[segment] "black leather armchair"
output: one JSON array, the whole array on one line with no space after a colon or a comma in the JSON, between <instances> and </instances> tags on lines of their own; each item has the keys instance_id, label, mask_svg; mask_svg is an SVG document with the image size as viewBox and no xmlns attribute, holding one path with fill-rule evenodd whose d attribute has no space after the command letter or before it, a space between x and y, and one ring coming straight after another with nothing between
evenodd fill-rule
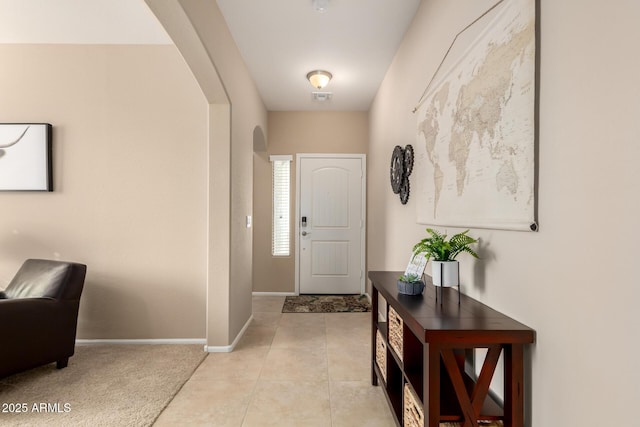
<instances>
[{"instance_id":1,"label":"black leather armchair","mask_svg":"<svg viewBox=\"0 0 640 427\"><path fill-rule=\"evenodd\" d=\"M78 263L35 259L30 259L25 261L4 292L0 292L0 378L25 370L56 361L58 369L66 367L69 359L74 353L79 304L86 273L86 266Z\"/></svg>"}]
</instances>

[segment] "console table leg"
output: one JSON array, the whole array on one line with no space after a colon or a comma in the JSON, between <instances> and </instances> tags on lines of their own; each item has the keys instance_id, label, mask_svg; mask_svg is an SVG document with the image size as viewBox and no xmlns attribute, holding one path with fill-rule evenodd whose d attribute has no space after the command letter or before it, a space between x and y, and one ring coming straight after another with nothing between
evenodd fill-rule
<instances>
[{"instance_id":1,"label":"console table leg","mask_svg":"<svg viewBox=\"0 0 640 427\"><path fill-rule=\"evenodd\" d=\"M377 386L378 384L378 378L375 370L376 352L376 344L378 317L378 311L379 299L378 290L372 285L371 296L371 301L372 309L371 313L372 317L371 326L372 324L371 333L371 377L372 385Z\"/></svg>"},{"instance_id":2,"label":"console table leg","mask_svg":"<svg viewBox=\"0 0 640 427\"><path fill-rule=\"evenodd\" d=\"M424 401L425 421L425 427L440 427L440 384L441 380L440 376L441 372L440 367L440 348L433 344L425 344L423 354L424 377L425 391Z\"/></svg>"},{"instance_id":3,"label":"console table leg","mask_svg":"<svg viewBox=\"0 0 640 427\"><path fill-rule=\"evenodd\" d=\"M504 383L505 392L504 413L505 417L504 422L504 427L522 427L524 423L524 413L523 409L524 395L524 378L523 345L519 344L505 345L504 377L505 385Z\"/></svg>"}]
</instances>

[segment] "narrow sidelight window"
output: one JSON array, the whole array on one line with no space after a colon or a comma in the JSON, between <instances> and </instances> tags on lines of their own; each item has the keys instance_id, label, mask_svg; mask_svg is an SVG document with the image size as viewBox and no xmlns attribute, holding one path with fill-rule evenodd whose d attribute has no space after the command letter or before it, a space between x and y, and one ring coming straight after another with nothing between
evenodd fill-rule
<instances>
[{"instance_id":1,"label":"narrow sidelight window","mask_svg":"<svg viewBox=\"0 0 640 427\"><path fill-rule=\"evenodd\" d=\"M273 208L272 219L273 217L272 230L272 256L290 256L290 164L293 156L270 156L270 160L272 164L272 186Z\"/></svg>"}]
</instances>

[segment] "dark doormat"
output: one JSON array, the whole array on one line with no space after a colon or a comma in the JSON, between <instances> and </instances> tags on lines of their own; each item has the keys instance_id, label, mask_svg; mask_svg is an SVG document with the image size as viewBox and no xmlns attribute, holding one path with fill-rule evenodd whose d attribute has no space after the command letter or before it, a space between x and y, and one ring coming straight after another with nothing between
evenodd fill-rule
<instances>
[{"instance_id":1,"label":"dark doormat","mask_svg":"<svg viewBox=\"0 0 640 427\"><path fill-rule=\"evenodd\" d=\"M283 306L282 313L333 313L356 312L371 312L371 307L369 301L366 295L302 295L298 296L287 296Z\"/></svg>"}]
</instances>

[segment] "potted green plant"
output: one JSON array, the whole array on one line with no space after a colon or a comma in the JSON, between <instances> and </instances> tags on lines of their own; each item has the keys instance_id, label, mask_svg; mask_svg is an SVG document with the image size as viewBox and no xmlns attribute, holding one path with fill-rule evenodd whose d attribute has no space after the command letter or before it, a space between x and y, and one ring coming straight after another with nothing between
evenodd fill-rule
<instances>
[{"instance_id":1,"label":"potted green plant","mask_svg":"<svg viewBox=\"0 0 640 427\"><path fill-rule=\"evenodd\" d=\"M403 294L410 295L418 295L422 293L425 287L424 283L418 275L412 274L404 274L399 277L397 284L398 288L398 292Z\"/></svg>"},{"instance_id":2,"label":"potted green plant","mask_svg":"<svg viewBox=\"0 0 640 427\"><path fill-rule=\"evenodd\" d=\"M458 255L465 252L476 258L479 258L478 254L469 246L479 241L467 235L468 230L456 234L447 240L447 235L427 227L428 237L423 239L413 247L414 256L421 254L427 258L432 260L432 276L433 284L437 286L457 286L459 283L459 262L455 260Z\"/></svg>"}]
</instances>

